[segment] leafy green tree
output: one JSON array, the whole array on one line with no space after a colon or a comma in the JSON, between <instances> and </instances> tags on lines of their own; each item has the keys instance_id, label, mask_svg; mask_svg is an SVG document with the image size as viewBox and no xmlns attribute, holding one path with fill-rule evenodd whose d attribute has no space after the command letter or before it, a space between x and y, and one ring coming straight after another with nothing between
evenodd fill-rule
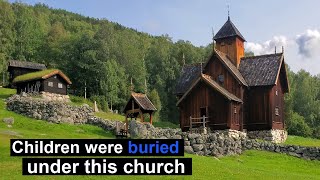
<instances>
[{"instance_id":1,"label":"leafy green tree","mask_svg":"<svg viewBox=\"0 0 320 180\"><path fill-rule=\"evenodd\" d=\"M160 112L162 107L161 106L161 101L158 93L156 89L153 89L150 93L149 97L151 101L155 106L157 109L157 110L154 115L154 121L161 121L160 115L159 111Z\"/></svg>"},{"instance_id":2,"label":"leafy green tree","mask_svg":"<svg viewBox=\"0 0 320 180\"><path fill-rule=\"evenodd\" d=\"M288 125L288 133L291 134L295 135L302 136L306 137L311 136L312 132L311 128L306 124L304 117L299 115L298 113L294 112L291 117L290 125L289 123Z\"/></svg>"},{"instance_id":3,"label":"leafy green tree","mask_svg":"<svg viewBox=\"0 0 320 180\"><path fill-rule=\"evenodd\" d=\"M0 0L0 64L1 82L0 84L3 84L5 80L6 75L7 63L7 59L12 56L11 55L12 51L14 48L15 32L14 28L15 20L15 15L13 10L9 3L4 1Z\"/></svg>"}]
</instances>

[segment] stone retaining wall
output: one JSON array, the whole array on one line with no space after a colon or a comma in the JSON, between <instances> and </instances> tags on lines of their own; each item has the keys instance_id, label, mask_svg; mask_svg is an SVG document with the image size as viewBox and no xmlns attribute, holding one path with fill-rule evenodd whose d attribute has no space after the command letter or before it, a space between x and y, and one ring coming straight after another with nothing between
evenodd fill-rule
<instances>
[{"instance_id":1,"label":"stone retaining wall","mask_svg":"<svg viewBox=\"0 0 320 180\"><path fill-rule=\"evenodd\" d=\"M184 148L185 152L193 154L219 157L227 155L238 155L242 153L242 151L251 149L271 151L272 152L282 153L301 158L313 160L320 160L320 147L306 147L291 145L284 145L266 141L261 141L249 138L256 137L270 138L275 134L283 139L288 135L278 131L260 132L248 132L248 134L239 131L231 130L223 130L210 132L209 134L200 134L183 132L179 129L163 128L158 128L148 124L144 124L134 120L129 122L129 132L132 138L153 139L184 139ZM117 123L117 121L106 120L93 116L92 109L88 106L75 107L58 101L50 101L40 98L36 98L25 96L14 95L6 100L7 105L7 109L33 118L45 120L50 122L59 123L61 122L75 124L91 124L102 128L107 131L115 132ZM268 140L276 140L272 139L265 139Z\"/></svg>"},{"instance_id":2,"label":"stone retaining wall","mask_svg":"<svg viewBox=\"0 0 320 180\"><path fill-rule=\"evenodd\" d=\"M9 110L35 119L39 119L44 120L55 123L83 124L87 122L88 118L93 115L93 110L87 105L79 106L75 106L69 105L63 102L58 101L54 101L43 99L40 97L36 98L31 96L27 96L13 95L6 100L7 108Z\"/></svg>"},{"instance_id":3,"label":"stone retaining wall","mask_svg":"<svg viewBox=\"0 0 320 180\"><path fill-rule=\"evenodd\" d=\"M290 145L278 144L266 141L260 141L253 139L246 139L246 140L242 142L242 149L245 150L249 150L253 149L258 150L263 150L272 152L288 154L288 155L306 159L311 160L320 160L320 147L307 147L294 145Z\"/></svg>"},{"instance_id":4,"label":"stone retaining wall","mask_svg":"<svg viewBox=\"0 0 320 180\"><path fill-rule=\"evenodd\" d=\"M267 141L270 141L276 143L282 143L286 141L287 137L287 131L283 130L273 129L269 130L265 130L255 131L249 131L247 132L247 136L252 139L259 139Z\"/></svg>"},{"instance_id":5,"label":"stone retaining wall","mask_svg":"<svg viewBox=\"0 0 320 180\"><path fill-rule=\"evenodd\" d=\"M68 95L64 95L52 93L44 92L40 92L41 97L46 100L51 101L69 102L70 102L70 99Z\"/></svg>"}]
</instances>

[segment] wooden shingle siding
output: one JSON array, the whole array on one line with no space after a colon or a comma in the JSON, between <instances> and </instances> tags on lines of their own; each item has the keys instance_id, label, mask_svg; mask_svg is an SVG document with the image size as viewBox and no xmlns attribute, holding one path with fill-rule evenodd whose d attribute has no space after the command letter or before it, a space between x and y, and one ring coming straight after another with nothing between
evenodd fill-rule
<instances>
[{"instance_id":1,"label":"wooden shingle siding","mask_svg":"<svg viewBox=\"0 0 320 180\"><path fill-rule=\"evenodd\" d=\"M66 95L67 93L67 84L64 79L59 76L56 76L56 79L55 76L53 76L49 78L44 80L43 83L44 90L45 92L49 92L59 94ZM50 82L51 82L53 83L53 87L51 87L47 84ZM62 88L60 88L58 87L58 83L61 83L62 84Z\"/></svg>"}]
</instances>

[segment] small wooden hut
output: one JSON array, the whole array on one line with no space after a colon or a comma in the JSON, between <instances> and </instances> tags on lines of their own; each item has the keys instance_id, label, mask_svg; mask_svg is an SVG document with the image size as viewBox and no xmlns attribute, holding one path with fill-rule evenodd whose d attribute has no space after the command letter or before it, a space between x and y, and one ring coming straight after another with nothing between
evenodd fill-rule
<instances>
[{"instance_id":1,"label":"small wooden hut","mask_svg":"<svg viewBox=\"0 0 320 180\"><path fill-rule=\"evenodd\" d=\"M16 87L17 89L17 93L26 92L26 93L39 92L46 92L64 95L67 95L67 86L71 84L71 82L69 78L61 71L57 69L48 69L46 70L38 71L21 75L16 77L12 82Z\"/></svg>"},{"instance_id":2,"label":"small wooden hut","mask_svg":"<svg viewBox=\"0 0 320 180\"><path fill-rule=\"evenodd\" d=\"M43 64L42 64L31 62L26 61L10 60L8 63L9 81L9 87L14 87L12 83L13 79L14 79L18 76L25 74L34 72L44 70L46 69L46 66Z\"/></svg>"},{"instance_id":3,"label":"small wooden hut","mask_svg":"<svg viewBox=\"0 0 320 180\"><path fill-rule=\"evenodd\" d=\"M135 118L135 120L138 116L141 120L141 122L144 122L144 118L143 114L149 114L150 118L150 124L152 124L152 114L157 110L146 94L132 92L131 95L131 96L126 106L125 107L124 111L126 118L126 129L128 129L128 118Z\"/></svg>"}]
</instances>

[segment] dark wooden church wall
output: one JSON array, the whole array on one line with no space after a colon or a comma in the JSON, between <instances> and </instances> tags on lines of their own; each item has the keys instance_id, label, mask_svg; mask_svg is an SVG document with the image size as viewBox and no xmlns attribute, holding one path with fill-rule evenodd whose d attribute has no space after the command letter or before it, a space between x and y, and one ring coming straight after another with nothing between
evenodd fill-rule
<instances>
[{"instance_id":1,"label":"dark wooden church wall","mask_svg":"<svg viewBox=\"0 0 320 180\"><path fill-rule=\"evenodd\" d=\"M228 121L231 117L229 115L229 101L222 96L222 95L215 91L211 91L211 92L209 95L209 108L208 106L209 111L210 123L210 127L213 129L227 129L228 127Z\"/></svg>"},{"instance_id":2,"label":"dark wooden church wall","mask_svg":"<svg viewBox=\"0 0 320 180\"><path fill-rule=\"evenodd\" d=\"M284 95L283 88L282 83L283 85L283 81L280 77L277 82L276 86L273 87L271 93L270 91L270 96L273 100L272 104L271 102L272 110L271 108L272 120L272 128L275 129L284 129Z\"/></svg>"},{"instance_id":3,"label":"dark wooden church wall","mask_svg":"<svg viewBox=\"0 0 320 180\"><path fill-rule=\"evenodd\" d=\"M239 98L242 98L241 89L242 88L238 81L234 78L234 77L226 68L217 57L213 56L211 60L208 63L205 70L204 69L204 73L209 75L217 82L223 87L231 93L235 95ZM222 83L221 84L218 80L218 76L222 74L224 78L224 82Z\"/></svg>"},{"instance_id":4,"label":"dark wooden church wall","mask_svg":"<svg viewBox=\"0 0 320 180\"><path fill-rule=\"evenodd\" d=\"M207 107L208 105L208 87L202 82L192 89L191 91L183 101L184 102L181 102L182 105L180 109L184 112L181 113L181 125L182 127L191 125L190 124L190 116L194 118L196 118L200 117L200 107Z\"/></svg>"},{"instance_id":5,"label":"dark wooden church wall","mask_svg":"<svg viewBox=\"0 0 320 180\"><path fill-rule=\"evenodd\" d=\"M229 104L227 100L223 96L217 92L211 89L208 85L202 82L195 86L186 98L181 102L180 113L180 125L183 130L189 130L185 127L190 125L190 116L194 118L199 118L201 114L200 108L206 108L208 119L210 126L216 129L226 129L227 127L228 118ZM194 121L201 121L200 119Z\"/></svg>"},{"instance_id":6,"label":"dark wooden church wall","mask_svg":"<svg viewBox=\"0 0 320 180\"><path fill-rule=\"evenodd\" d=\"M247 96L247 100L246 113L247 117L245 117L245 128L249 130L255 130L270 129L271 127L270 119L271 119L269 103L269 97L271 89L271 87L251 87L251 88L248 92Z\"/></svg>"},{"instance_id":7,"label":"dark wooden church wall","mask_svg":"<svg viewBox=\"0 0 320 180\"><path fill-rule=\"evenodd\" d=\"M241 129L242 120L243 116L243 105L240 103L236 102L232 102L230 105L230 111L229 109L230 118L228 122L229 122L228 126L230 129L239 130Z\"/></svg>"}]
</instances>

